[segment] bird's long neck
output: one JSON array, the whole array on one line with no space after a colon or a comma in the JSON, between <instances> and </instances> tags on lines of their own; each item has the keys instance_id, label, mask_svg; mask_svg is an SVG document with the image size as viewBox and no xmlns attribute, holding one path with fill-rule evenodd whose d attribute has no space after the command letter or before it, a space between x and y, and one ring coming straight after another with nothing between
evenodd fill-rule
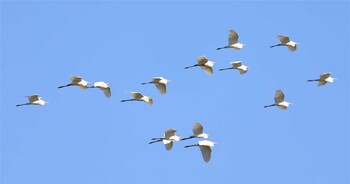
<instances>
[{"instance_id":1,"label":"bird's long neck","mask_svg":"<svg viewBox=\"0 0 350 184\"><path fill-rule=\"evenodd\" d=\"M195 145L190 145L183 147L185 148L197 146L199 146L199 144L193 144Z\"/></svg>"},{"instance_id":2,"label":"bird's long neck","mask_svg":"<svg viewBox=\"0 0 350 184\"><path fill-rule=\"evenodd\" d=\"M312 80L307 80L307 82L320 81L320 79L314 79Z\"/></svg>"},{"instance_id":3,"label":"bird's long neck","mask_svg":"<svg viewBox=\"0 0 350 184\"><path fill-rule=\"evenodd\" d=\"M186 69L194 67L198 66L200 66L197 64L183 68Z\"/></svg>"},{"instance_id":4,"label":"bird's long neck","mask_svg":"<svg viewBox=\"0 0 350 184\"><path fill-rule=\"evenodd\" d=\"M264 108L275 106L277 104L274 104L270 105L264 106Z\"/></svg>"},{"instance_id":5,"label":"bird's long neck","mask_svg":"<svg viewBox=\"0 0 350 184\"><path fill-rule=\"evenodd\" d=\"M231 68L227 68L219 69L219 71L227 70L234 69L233 67L229 67Z\"/></svg>"}]
</instances>

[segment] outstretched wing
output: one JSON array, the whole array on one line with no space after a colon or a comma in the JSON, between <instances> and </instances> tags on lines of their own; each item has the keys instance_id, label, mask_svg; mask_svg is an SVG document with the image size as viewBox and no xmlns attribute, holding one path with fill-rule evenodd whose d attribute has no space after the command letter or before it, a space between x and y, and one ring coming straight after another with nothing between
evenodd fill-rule
<instances>
[{"instance_id":1,"label":"outstretched wing","mask_svg":"<svg viewBox=\"0 0 350 184\"><path fill-rule=\"evenodd\" d=\"M331 73L327 72L328 73L322 73L320 76L320 80L324 80L328 78L329 76L330 78Z\"/></svg>"},{"instance_id":2,"label":"outstretched wing","mask_svg":"<svg viewBox=\"0 0 350 184\"><path fill-rule=\"evenodd\" d=\"M32 103L39 100L39 95L35 94L35 95L26 96L28 99L30 103Z\"/></svg>"},{"instance_id":3,"label":"outstretched wing","mask_svg":"<svg viewBox=\"0 0 350 184\"><path fill-rule=\"evenodd\" d=\"M74 84L75 84L79 83L82 79L82 77L78 76L73 76L69 79L71 79L71 83Z\"/></svg>"},{"instance_id":4,"label":"outstretched wing","mask_svg":"<svg viewBox=\"0 0 350 184\"><path fill-rule=\"evenodd\" d=\"M242 66L242 61L239 61L235 62L231 62L231 64L234 68L238 68L238 67Z\"/></svg>"},{"instance_id":5,"label":"outstretched wing","mask_svg":"<svg viewBox=\"0 0 350 184\"><path fill-rule=\"evenodd\" d=\"M212 75L213 75L213 71L212 67L206 66L201 66L199 67L207 73L207 74Z\"/></svg>"},{"instance_id":6,"label":"outstretched wing","mask_svg":"<svg viewBox=\"0 0 350 184\"><path fill-rule=\"evenodd\" d=\"M282 90L277 90L275 94L275 95L274 99L276 104L284 101L284 96L285 98L284 92L283 94Z\"/></svg>"},{"instance_id":7,"label":"outstretched wing","mask_svg":"<svg viewBox=\"0 0 350 184\"><path fill-rule=\"evenodd\" d=\"M170 151L171 150L173 146L173 142L171 141L168 143L164 144L167 151Z\"/></svg>"},{"instance_id":8,"label":"outstretched wing","mask_svg":"<svg viewBox=\"0 0 350 184\"><path fill-rule=\"evenodd\" d=\"M166 94L166 85L163 83L154 83L158 90L161 94Z\"/></svg>"},{"instance_id":9,"label":"outstretched wing","mask_svg":"<svg viewBox=\"0 0 350 184\"><path fill-rule=\"evenodd\" d=\"M231 45L237 43L238 43L238 39L239 37L237 33L232 29L229 31L229 36L228 41L230 46Z\"/></svg>"},{"instance_id":10,"label":"outstretched wing","mask_svg":"<svg viewBox=\"0 0 350 184\"><path fill-rule=\"evenodd\" d=\"M211 153L212 151L210 147L208 146L199 146L202 154L202 156L205 162L209 162L211 157Z\"/></svg>"},{"instance_id":11,"label":"outstretched wing","mask_svg":"<svg viewBox=\"0 0 350 184\"><path fill-rule=\"evenodd\" d=\"M290 42L290 41L289 37L281 35L276 36L278 37L281 43L286 43Z\"/></svg>"},{"instance_id":12,"label":"outstretched wing","mask_svg":"<svg viewBox=\"0 0 350 184\"><path fill-rule=\"evenodd\" d=\"M208 59L204 56L198 56L197 59L197 61L199 65L203 65L208 62Z\"/></svg>"},{"instance_id":13,"label":"outstretched wing","mask_svg":"<svg viewBox=\"0 0 350 184\"><path fill-rule=\"evenodd\" d=\"M111 96L111 91L110 87L106 87L108 88L100 88L104 93L107 98L110 98Z\"/></svg>"},{"instance_id":14,"label":"outstretched wing","mask_svg":"<svg viewBox=\"0 0 350 184\"><path fill-rule=\"evenodd\" d=\"M203 126L198 122L196 123L195 123L192 130L193 130L193 134L195 135L199 135L203 133Z\"/></svg>"},{"instance_id":15,"label":"outstretched wing","mask_svg":"<svg viewBox=\"0 0 350 184\"><path fill-rule=\"evenodd\" d=\"M297 49L297 45L293 46L288 46L288 49L291 51L295 51Z\"/></svg>"},{"instance_id":16,"label":"outstretched wing","mask_svg":"<svg viewBox=\"0 0 350 184\"><path fill-rule=\"evenodd\" d=\"M140 99L145 95L140 94L142 93L136 92L128 92L136 99Z\"/></svg>"},{"instance_id":17,"label":"outstretched wing","mask_svg":"<svg viewBox=\"0 0 350 184\"><path fill-rule=\"evenodd\" d=\"M165 138L169 138L175 135L176 130L171 128L168 128L165 132Z\"/></svg>"}]
</instances>

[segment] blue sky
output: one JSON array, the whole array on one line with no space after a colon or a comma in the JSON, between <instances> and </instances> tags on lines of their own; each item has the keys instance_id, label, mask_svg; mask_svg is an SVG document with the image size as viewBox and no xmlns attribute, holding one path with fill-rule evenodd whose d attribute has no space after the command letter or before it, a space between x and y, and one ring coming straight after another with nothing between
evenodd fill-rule
<instances>
[{"instance_id":1,"label":"blue sky","mask_svg":"<svg viewBox=\"0 0 350 184\"><path fill-rule=\"evenodd\" d=\"M202 2L198 1L186 2L96 2L69 1L45 2L1 1L1 183L8 184L61 184L82 183L87 184L138 183L230 183L251 184L255 183L272 184L345 184L349 183L349 24L349 1L315 2ZM202 122L205 132L213 134L209 140L221 143L213 148L212 159L208 164L203 161L198 148L183 149L184 145L195 144L197 139L174 143L173 151L167 152L162 144L148 145L149 138L162 136L166 128L175 128L180 136L191 136L193 123ZM104 81L112 84L112 99L107 99L99 89L81 90L75 87L57 89L57 86L69 83L71 75L79 75L89 82ZM263 105L273 104L273 97L276 89L283 89L287 101L295 103L288 110L282 111L276 108L263 109ZM183 70L185 66L193 65L201 54L216 62L213 76L208 75L198 68ZM227 45L228 29L235 29L240 36L239 41L248 45L240 51L227 49L218 51L214 49ZM153 85L139 85L158 75L171 80L166 96L160 95ZM130 98L128 91L139 91L154 98L154 104L150 106L141 102L120 103L119 100ZM300 44L296 53L283 47L269 48L270 45L279 43L278 34L286 35ZM26 102L25 95L39 94L50 103L45 106L27 106L16 108L16 104ZM217 72L219 68L229 67L229 62L240 60L252 68L244 75L239 75L238 71L227 71ZM322 72L331 72L338 81L318 88L316 83L307 83L306 80L317 78Z\"/></svg>"}]
</instances>

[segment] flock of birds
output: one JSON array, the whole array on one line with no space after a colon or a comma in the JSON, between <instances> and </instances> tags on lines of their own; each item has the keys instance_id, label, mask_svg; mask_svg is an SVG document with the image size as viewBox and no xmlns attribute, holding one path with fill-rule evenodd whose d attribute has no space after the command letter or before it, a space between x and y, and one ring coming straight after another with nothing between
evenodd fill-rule
<instances>
[{"instance_id":1,"label":"flock of birds","mask_svg":"<svg viewBox=\"0 0 350 184\"><path fill-rule=\"evenodd\" d=\"M185 138L182 138L174 134L177 130L170 128L166 130L163 137L159 138L152 138L151 144L158 142L163 142L167 151L171 150L174 142L195 138L202 138L207 139L210 135L203 132L203 126L198 122L193 125L193 135ZM110 84L106 83L102 81L98 82L94 82L92 86L89 86L90 83L79 76L72 76L69 84L60 86L57 88L63 88L71 86L78 86L80 89L97 88L101 89L106 97L110 99L112 92L111 94ZM204 161L209 162L211 157L212 147L218 143L206 140L201 140L196 144L184 146L185 148L197 146L200 148ZM215 63L204 56L197 56L197 64L190 66L184 68L187 69L195 67L199 67L209 75L213 75L213 67ZM218 50L232 48L232 49L239 50L243 48L246 44L239 43L238 40L239 36L232 28L229 32L228 45L216 49ZM275 106L283 110L287 109L291 103L284 100L285 96L282 90L276 90L273 104L264 106L264 108ZM166 95L167 83L171 81L161 77L155 77L149 82L141 83L142 85L149 84L154 84L158 90L160 94ZM286 46L289 50L293 52L297 50L297 42L291 41L288 36L277 35L281 43L269 47ZM142 101L151 105L153 104L153 100L151 96L146 96L139 92L128 92L134 97L130 99L121 100L121 102L136 101ZM307 80L307 82L318 82L318 86L322 86L328 83L333 83L335 79L331 77L331 73L327 72L328 73L322 73L318 79ZM249 66L244 65L241 61L230 62L231 66L232 67L219 69L219 71L235 69L239 71L241 75L248 72ZM29 102L17 105L15 106L34 105L44 105L49 102L44 101L39 95L36 94L27 96Z\"/></svg>"}]
</instances>

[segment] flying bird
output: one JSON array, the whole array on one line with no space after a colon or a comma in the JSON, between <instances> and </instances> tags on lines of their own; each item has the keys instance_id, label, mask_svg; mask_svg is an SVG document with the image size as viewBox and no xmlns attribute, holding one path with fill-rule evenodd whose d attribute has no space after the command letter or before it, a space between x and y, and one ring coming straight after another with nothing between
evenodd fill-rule
<instances>
[{"instance_id":1,"label":"flying bird","mask_svg":"<svg viewBox=\"0 0 350 184\"><path fill-rule=\"evenodd\" d=\"M333 83L336 78L334 78L330 77L331 73L329 72L325 73L323 73L321 74L319 79L309 80L307 80L307 82L318 81L318 86L322 86L326 84L327 83Z\"/></svg>"},{"instance_id":2,"label":"flying bird","mask_svg":"<svg viewBox=\"0 0 350 184\"><path fill-rule=\"evenodd\" d=\"M224 47L217 48L217 50L228 48L232 48L236 50L238 50L242 49L245 45L246 44L239 43L238 40L239 36L238 35L235 31L236 30L231 29L229 32L228 45Z\"/></svg>"},{"instance_id":3,"label":"flying bird","mask_svg":"<svg viewBox=\"0 0 350 184\"><path fill-rule=\"evenodd\" d=\"M274 99L275 103L271 105L264 106L264 108L275 106L276 106L281 109L284 110L286 110L290 104L293 104L288 102L287 102L284 100L285 96L283 92L281 91L283 90L277 90L275 93Z\"/></svg>"},{"instance_id":4,"label":"flying bird","mask_svg":"<svg viewBox=\"0 0 350 184\"><path fill-rule=\"evenodd\" d=\"M141 85L150 84L152 84L153 83L161 94L166 94L166 84L171 81L162 77L154 77L151 82L141 83Z\"/></svg>"},{"instance_id":5,"label":"flying bird","mask_svg":"<svg viewBox=\"0 0 350 184\"><path fill-rule=\"evenodd\" d=\"M272 48L278 46L287 46L289 50L293 52L294 51L297 49L297 44L300 44L295 42L294 42L289 39L289 37L280 35L276 36L279 38L281 43L279 44L270 46L270 48Z\"/></svg>"},{"instance_id":6,"label":"flying bird","mask_svg":"<svg viewBox=\"0 0 350 184\"><path fill-rule=\"evenodd\" d=\"M80 88L81 89L87 89L89 82L86 81L81 78L83 77L77 76L73 76L69 79L71 79L71 83L70 83L66 85L60 86L57 88L62 88L72 86L76 86Z\"/></svg>"},{"instance_id":7,"label":"flying bird","mask_svg":"<svg viewBox=\"0 0 350 184\"><path fill-rule=\"evenodd\" d=\"M199 56L198 55L197 60L198 63L194 65L186 67L184 68L186 69L198 66L203 70L210 75L213 75L213 70L212 68L215 63L215 62L210 61L204 56Z\"/></svg>"},{"instance_id":8,"label":"flying bird","mask_svg":"<svg viewBox=\"0 0 350 184\"><path fill-rule=\"evenodd\" d=\"M204 141L198 141L198 144L191 145L185 146L185 148L197 146L200 148L202 155L203 158L205 162L209 162L211 158L211 152L212 152L211 148L216 144L218 144L218 143L206 140L202 140Z\"/></svg>"},{"instance_id":9,"label":"flying bird","mask_svg":"<svg viewBox=\"0 0 350 184\"><path fill-rule=\"evenodd\" d=\"M97 88L101 89L107 98L110 98L111 97L111 93L110 84L108 84L102 81L98 82L95 82L93 86L87 88Z\"/></svg>"},{"instance_id":10,"label":"flying bird","mask_svg":"<svg viewBox=\"0 0 350 184\"><path fill-rule=\"evenodd\" d=\"M242 61L238 61L234 62L230 62L230 64L233 66L229 68L227 68L219 69L219 71L234 69L235 69L239 70L240 74L244 74L247 73L249 66L244 65L243 66Z\"/></svg>"},{"instance_id":11,"label":"flying bird","mask_svg":"<svg viewBox=\"0 0 350 184\"><path fill-rule=\"evenodd\" d=\"M34 95L26 96L28 98L29 102L27 103L21 104L17 104L16 107L22 106L25 105L40 105L42 106L49 102L47 102L41 99L43 98L38 96L40 95L35 94Z\"/></svg>"},{"instance_id":12,"label":"flying bird","mask_svg":"<svg viewBox=\"0 0 350 184\"><path fill-rule=\"evenodd\" d=\"M131 99L123 100L120 102L135 101L143 101L149 104L150 105L154 104L153 103L153 99L151 97L142 95L141 93L137 92L128 92L135 98Z\"/></svg>"},{"instance_id":13,"label":"flying bird","mask_svg":"<svg viewBox=\"0 0 350 184\"><path fill-rule=\"evenodd\" d=\"M203 126L198 122L194 124L192 129L193 133L194 134L186 138L182 138L181 140L185 140L195 138L203 138L207 139L211 134L207 134L203 132Z\"/></svg>"},{"instance_id":14,"label":"flying bird","mask_svg":"<svg viewBox=\"0 0 350 184\"><path fill-rule=\"evenodd\" d=\"M175 133L177 130L170 128L168 128L165 132L163 137L161 138L152 138L152 140L155 140L148 143L150 144L154 144L152 143L160 142L162 141L165 146L166 150L169 151L172 149L173 145L173 144L175 141L179 141L180 139L180 137L176 135L175 134Z\"/></svg>"}]
</instances>

